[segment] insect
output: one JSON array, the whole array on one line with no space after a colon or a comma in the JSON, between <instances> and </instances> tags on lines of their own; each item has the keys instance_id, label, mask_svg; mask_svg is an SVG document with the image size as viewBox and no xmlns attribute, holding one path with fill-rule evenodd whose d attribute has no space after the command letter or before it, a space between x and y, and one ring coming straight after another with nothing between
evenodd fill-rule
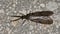
<instances>
[{"instance_id":1,"label":"insect","mask_svg":"<svg viewBox=\"0 0 60 34\"><path fill-rule=\"evenodd\" d=\"M24 19L33 21L34 22L44 24L52 24L53 23L53 19L49 17L54 14L52 11L40 11L42 12L38 11L40 12L37 11L36 12L27 14L28 15L16 16L10 16L13 17L20 17L17 19L11 21L16 21L20 19ZM24 22L23 21L23 23L24 23Z\"/></svg>"}]
</instances>

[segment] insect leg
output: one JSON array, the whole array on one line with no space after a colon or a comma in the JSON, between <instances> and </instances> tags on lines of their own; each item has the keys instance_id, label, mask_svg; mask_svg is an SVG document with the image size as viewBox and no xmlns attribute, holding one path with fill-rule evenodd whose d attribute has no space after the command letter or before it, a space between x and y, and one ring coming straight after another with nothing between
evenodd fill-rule
<instances>
[{"instance_id":1,"label":"insect leg","mask_svg":"<svg viewBox=\"0 0 60 34\"><path fill-rule=\"evenodd\" d=\"M22 27L23 25L24 24L26 20L24 20L21 25Z\"/></svg>"}]
</instances>

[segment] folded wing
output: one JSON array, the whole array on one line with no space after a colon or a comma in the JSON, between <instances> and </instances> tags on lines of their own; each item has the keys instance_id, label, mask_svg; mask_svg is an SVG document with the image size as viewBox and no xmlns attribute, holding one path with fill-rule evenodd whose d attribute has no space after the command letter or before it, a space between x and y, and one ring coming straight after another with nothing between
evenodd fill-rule
<instances>
[{"instance_id":1,"label":"folded wing","mask_svg":"<svg viewBox=\"0 0 60 34\"><path fill-rule=\"evenodd\" d=\"M49 17L43 17L43 18L31 19L31 21L33 21L37 23L46 24L52 24L53 22L53 20Z\"/></svg>"},{"instance_id":2,"label":"folded wing","mask_svg":"<svg viewBox=\"0 0 60 34\"><path fill-rule=\"evenodd\" d=\"M35 16L49 16L53 15L53 12L51 11L43 11L39 12L41 11L36 11L36 12L28 14L26 15Z\"/></svg>"}]
</instances>

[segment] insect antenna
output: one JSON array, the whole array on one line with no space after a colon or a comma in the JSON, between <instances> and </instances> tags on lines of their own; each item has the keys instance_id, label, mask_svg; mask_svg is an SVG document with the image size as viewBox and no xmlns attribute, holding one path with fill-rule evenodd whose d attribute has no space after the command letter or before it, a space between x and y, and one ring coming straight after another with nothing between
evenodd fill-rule
<instances>
[{"instance_id":1,"label":"insect antenna","mask_svg":"<svg viewBox=\"0 0 60 34\"><path fill-rule=\"evenodd\" d=\"M22 18L21 17L22 16L10 16L13 17L19 17L18 19L12 20L11 19L11 23L12 21L16 21Z\"/></svg>"},{"instance_id":2,"label":"insect antenna","mask_svg":"<svg viewBox=\"0 0 60 34\"><path fill-rule=\"evenodd\" d=\"M16 21L20 19L21 19L22 16L10 16L13 17L20 17L18 19L12 20L11 19L11 23L12 21ZM25 14L19 13L23 15Z\"/></svg>"}]
</instances>

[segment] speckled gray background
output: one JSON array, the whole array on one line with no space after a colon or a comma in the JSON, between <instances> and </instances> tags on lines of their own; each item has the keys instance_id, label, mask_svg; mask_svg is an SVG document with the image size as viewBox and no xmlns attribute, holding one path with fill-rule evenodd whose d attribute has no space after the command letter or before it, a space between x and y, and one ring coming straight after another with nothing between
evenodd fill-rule
<instances>
[{"instance_id":1,"label":"speckled gray background","mask_svg":"<svg viewBox=\"0 0 60 34\"><path fill-rule=\"evenodd\" d=\"M0 34L60 34L60 0L0 0ZM36 23L31 21L26 20L24 24L23 25L22 27L21 25L24 20L21 20L21 19L17 21L13 22L10 22L10 20L17 19L16 17L11 17L11 15L22 15L20 13L24 14L25 15L32 12L38 11L42 11L43 10L45 11L49 10L54 12L54 13L51 17L53 20L53 24L49 25L39 24L39 22L36 26Z\"/></svg>"}]
</instances>

